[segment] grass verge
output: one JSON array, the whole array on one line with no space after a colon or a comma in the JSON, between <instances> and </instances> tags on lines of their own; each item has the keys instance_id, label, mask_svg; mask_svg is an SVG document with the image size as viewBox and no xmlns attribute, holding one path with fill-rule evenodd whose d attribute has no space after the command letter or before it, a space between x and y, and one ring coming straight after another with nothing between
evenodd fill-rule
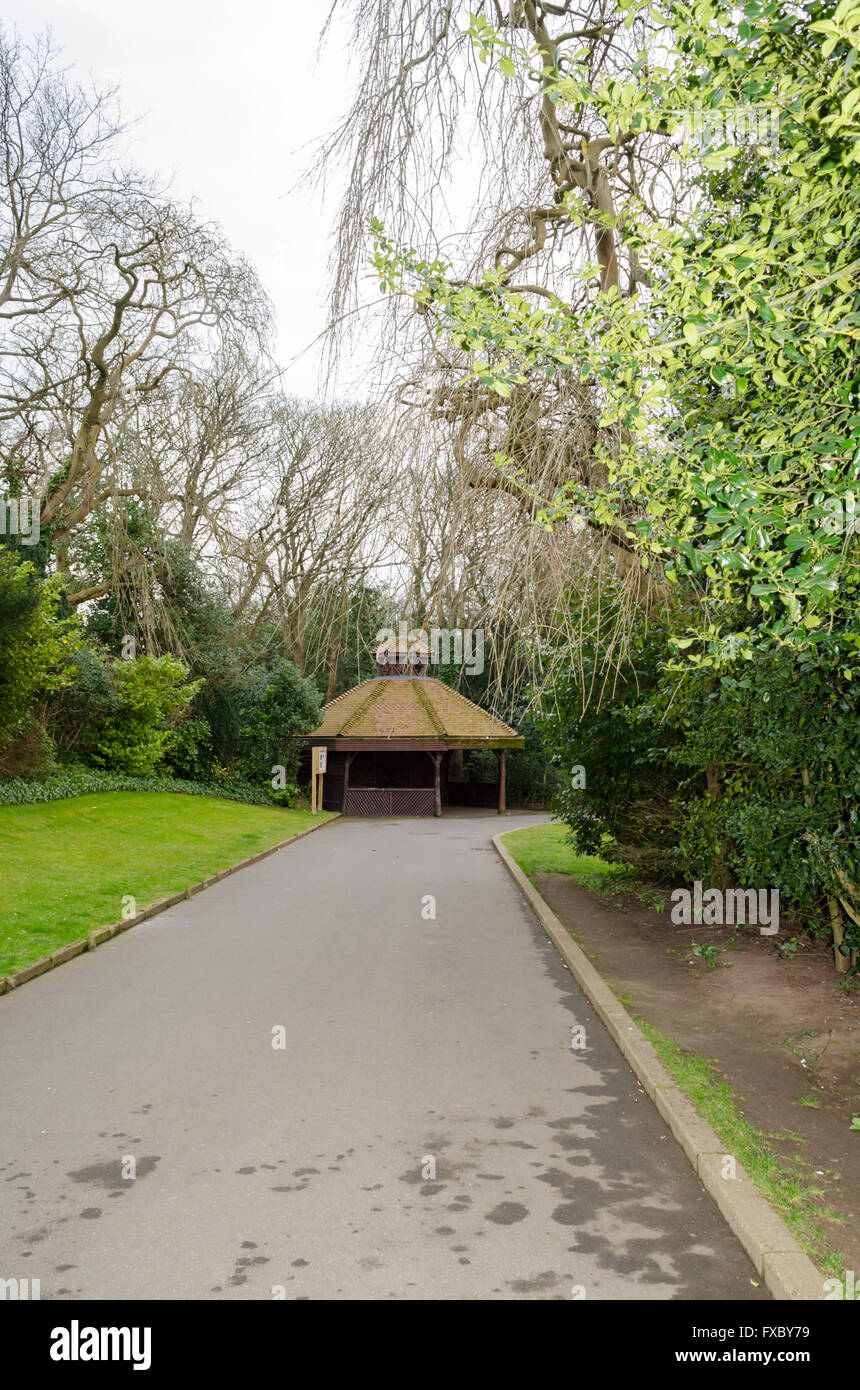
<instances>
[{"instance_id":1,"label":"grass verge","mask_svg":"<svg viewBox=\"0 0 860 1390\"><path fill-rule=\"evenodd\" d=\"M322 820L306 811L253 806L207 797L140 792L95 793L52 803L0 807L0 976L10 974L100 927L119 920L130 897L138 910L163 897L176 893Z\"/></svg>"},{"instance_id":2,"label":"grass verge","mask_svg":"<svg viewBox=\"0 0 860 1390\"><path fill-rule=\"evenodd\" d=\"M823 1190L801 1163L778 1153L766 1132L757 1129L742 1115L732 1086L719 1078L715 1064L685 1049L641 1018L632 1015L681 1090L695 1105L764 1196L778 1212L803 1248L827 1276L846 1282L845 1257L819 1225L823 1218L842 1224L845 1216L822 1205ZM537 873L570 874L590 890L609 885L624 869L596 857L578 854L567 838L567 827L554 823L506 833L503 842L521 869L533 881Z\"/></svg>"},{"instance_id":3,"label":"grass verge","mask_svg":"<svg viewBox=\"0 0 860 1390\"><path fill-rule=\"evenodd\" d=\"M627 874L624 866L609 863L597 856L578 854L569 841L567 827L560 823L549 823L510 832L504 835L505 845L520 867L532 881L537 873L564 873L579 878L593 879L604 876L610 878Z\"/></svg>"},{"instance_id":4,"label":"grass verge","mask_svg":"<svg viewBox=\"0 0 860 1390\"><path fill-rule=\"evenodd\" d=\"M831 1277L845 1279L845 1260L843 1254L836 1250L818 1223L822 1217L840 1223L845 1221L844 1215L821 1206L823 1190L814 1183L799 1162L794 1162L776 1151L765 1133L752 1126L741 1112L731 1085L717 1078L715 1065L704 1058L686 1050L637 1015L631 1015L657 1052L661 1061L683 1092L698 1108L725 1146L759 1188L816 1264Z\"/></svg>"}]
</instances>

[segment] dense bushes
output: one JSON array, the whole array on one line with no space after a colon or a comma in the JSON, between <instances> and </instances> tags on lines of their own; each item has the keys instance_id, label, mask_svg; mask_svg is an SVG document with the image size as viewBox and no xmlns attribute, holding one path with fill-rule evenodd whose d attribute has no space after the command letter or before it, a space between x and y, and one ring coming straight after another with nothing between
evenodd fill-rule
<instances>
[{"instance_id":1,"label":"dense bushes","mask_svg":"<svg viewBox=\"0 0 860 1390\"><path fill-rule=\"evenodd\" d=\"M839 667L800 662L789 652L758 659L755 668L714 681L695 677L667 715L683 734L679 754L688 770L710 781L707 793L688 800L686 821L679 838L679 860L691 877L704 877L718 861L735 880L751 885L778 886L786 904L829 927L839 899L846 915L845 953L860 946L860 929L850 916L860 912L860 893L852 886L860 883L860 693L840 677Z\"/></svg>"},{"instance_id":2,"label":"dense bushes","mask_svg":"<svg viewBox=\"0 0 860 1390\"><path fill-rule=\"evenodd\" d=\"M110 686L109 697L92 721L91 730L94 737L90 752L93 763L106 769L144 777L152 774L161 766L175 737L174 726L186 711L201 683L188 681L188 667L168 655L155 658L144 655L131 661L113 660L108 667Z\"/></svg>"},{"instance_id":3,"label":"dense bushes","mask_svg":"<svg viewBox=\"0 0 860 1390\"><path fill-rule=\"evenodd\" d=\"M609 859L630 864L643 873L665 881L677 871L676 839L683 816L683 801L678 788L678 774L669 759L678 737L648 702L658 687L660 659L665 651L666 629L637 622L630 645L630 660L616 671L608 660L607 649L616 615L609 606L593 637L578 654L576 667L560 667L543 693L540 720L547 749L558 769L560 781L552 806L571 829L582 853L601 853Z\"/></svg>"},{"instance_id":4,"label":"dense bushes","mask_svg":"<svg viewBox=\"0 0 860 1390\"><path fill-rule=\"evenodd\" d=\"M583 703L583 690L602 689L594 674L611 672L602 628L584 646L578 666L557 676L543 696L542 725L547 745L565 775L553 805L582 848L628 864L647 877L678 885L699 879L708 885L779 889L783 914L801 914L816 935L834 931L837 953L847 962L860 946L860 769L860 692L841 676L838 664L805 663L790 651L763 656L721 675L698 668L679 675L667 625L637 619L628 657L603 687L601 697Z\"/></svg>"},{"instance_id":5,"label":"dense bushes","mask_svg":"<svg viewBox=\"0 0 860 1390\"><path fill-rule=\"evenodd\" d=\"M92 645L75 652L67 685L50 706L50 725L59 753L100 769L145 778L159 772L206 783L270 786L273 766L284 766L286 780L294 783L298 757L294 736L309 731L319 719L319 697L314 685L301 677L292 664L280 657L256 664L229 687L207 692L204 678L191 679L188 666L171 655L156 657L141 655L132 660L114 659ZM229 710L229 720L221 719L218 740L205 713Z\"/></svg>"},{"instance_id":6,"label":"dense bushes","mask_svg":"<svg viewBox=\"0 0 860 1390\"><path fill-rule=\"evenodd\" d=\"M75 652L71 677L50 708L51 727L58 750L106 770L146 777L165 767L167 754L189 737L182 721L201 683L188 680L188 667L171 656L152 657L143 655L131 660L114 659L91 645Z\"/></svg>"},{"instance_id":7,"label":"dense bushes","mask_svg":"<svg viewBox=\"0 0 860 1390\"><path fill-rule=\"evenodd\" d=\"M32 563L20 561L15 551L0 544L0 754L13 769L16 762L43 761L44 749L40 737L34 730L34 715L39 701L57 692L72 679L71 660L78 638L77 623L60 615L61 601L58 585L39 578ZM23 743L19 759L15 755L15 744Z\"/></svg>"},{"instance_id":8,"label":"dense bushes","mask_svg":"<svg viewBox=\"0 0 860 1390\"><path fill-rule=\"evenodd\" d=\"M4 795L26 800L21 779L37 779L54 794L68 783L49 774L77 766L138 779L173 778L246 798L246 788L255 785L262 799L294 804L297 752L294 736L309 731L318 722L320 703L316 687L278 654L244 661L241 645L226 643L227 615L194 588L194 613L185 615L185 633L190 642L190 661L165 652L159 655L129 649L129 660L116 655L123 627L103 601L84 622L63 615L62 588L58 580L45 580L11 548L0 546L0 777ZM276 794L270 781L274 765L285 768ZM199 622L199 642L195 641L194 615ZM213 634L219 634L223 645L212 644Z\"/></svg>"},{"instance_id":9,"label":"dense bushes","mask_svg":"<svg viewBox=\"0 0 860 1390\"><path fill-rule=\"evenodd\" d=\"M320 697L312 682L303 678L292 664L281 656L265 664L259 664L251 669L241 689L238 703L240 721L237 754L240 765L248 777L269 778L275 765L284 767L288 779L295 779L298 763L298 751L294 736L312 729L320 719Z\"/></svg>"},{"instance_id":10,"label":"dense bushes","mask_svg":"<svg viewBox=\"0 0 860 1390\"><path fill-rule=\"evenodd\" d=\"M43 779L32 778L0 779L0 805L18 805L48 802L91 793L129 791L170 792L217 797L250 804L294 804L293 799L279 802L258 786L222 780L205 783L162 777L137 777L73 767Z\"/></svg>"}]
</instances>

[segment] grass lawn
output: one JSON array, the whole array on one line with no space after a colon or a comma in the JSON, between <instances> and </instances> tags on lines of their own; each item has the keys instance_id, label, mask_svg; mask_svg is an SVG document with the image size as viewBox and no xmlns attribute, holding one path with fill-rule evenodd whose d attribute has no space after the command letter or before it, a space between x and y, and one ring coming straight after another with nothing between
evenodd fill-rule
<instances>
[{"instance_id":1,"label":"grass lawn","mask_svg":"<svg viewBox=\"0 0 860 1390\"><path fill-rule=\"evenodd\" d=\"M124 896L134 896L137 910L187 887L323 819L309 812L248 805L213 798L145 792L93 793L52 803L0 807L0 976L7 975L85 935L90 930L115 922L122 917Z\"/></svg>"},{"instance_id":2,"label":"grass lawn","mask_svg":"<svg viewBox=\"0 0 860 1390\"><path fill-rule=\"evenodd\" d=\"M625 873L624 866L612 864L596 856L579 854L569 842L567 826L560 823L550 823L506 833L503 838L505 846L525 874L533 880L536 873L562 873L580 877L612 876Z\"/></svg>"}]
</instances>

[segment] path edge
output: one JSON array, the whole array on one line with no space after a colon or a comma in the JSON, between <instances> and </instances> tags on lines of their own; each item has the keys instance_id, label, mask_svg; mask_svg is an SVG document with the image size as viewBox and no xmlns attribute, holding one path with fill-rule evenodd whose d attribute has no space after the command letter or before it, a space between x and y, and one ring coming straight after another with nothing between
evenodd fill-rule
<instances>
[{"instance_id":1,"label":"path edge","mask_svg":"<svg viewBox=\"0 0 860 1390\"><path fill-rule=\"evenodd\" d=\"M728 1156L717 1134L661 1062L656 1050L502 843L504 834L491 837L494 848L541 925L680 1146L693 1169L752 1262L760 1278L774 1299L782 1301L821 1301L825 1295L823 1276L753 1181L736 1165L736 1178L723 1178L723 1160Z\"/></svg>"},{"instance_id":2,"label":"path edge","mask_svg":"<svg viewBox=\"0 0 860 1390\"><path fill-rule=\"evenodd\" d=\"M134 927L239 871L256 863L340 818L340 811L328 815L326 820L322 820L255 854L236 863L196 884L153 903L130 918L90 931L87 936L70 943L47 956L6 977L0 977L0 995L10 992L87 951L92 951L108 940Z\"/></svg>"}]
</instances>

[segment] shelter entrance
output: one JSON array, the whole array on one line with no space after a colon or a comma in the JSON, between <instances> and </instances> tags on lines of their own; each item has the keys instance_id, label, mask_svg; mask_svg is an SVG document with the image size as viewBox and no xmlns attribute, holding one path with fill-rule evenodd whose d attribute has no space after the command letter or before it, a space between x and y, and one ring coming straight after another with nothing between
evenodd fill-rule
<instances>
[{"instance_id":1,"label":"shelter entrance","mask_svg":"<svg viewBox=\"0 0 860 1390\"><path fill-rule=\"evenodd\" d=\"M339 810L348 815L440 815L444 799L443 768L444 752L423 750L407 751L397 750L335 751L330 752L324 799L324 809Z\"/></svg>"},{"instance_id":2,"label":"shelter entrance","mask_svg":"<svg viewBox=\"0 0 860 1390\"><path fill-rule=\"evenodd\" d=\"M505 750L524 747L524 737L444 683L423 674L426 665L411 653L377 653L384 675L370 678L326 704L321 725L302 739L329 750L323 790L323 808L349 815L441 815L443 805L494 806L505 812ZM498 762L498 784L462 782L462 753L467 750L494 751Z\"/></svg>"},{"instance_id":3,"label":"shelter entrance","mask_svg":"<svg viewBox=\"0 0 860 1390\"><path fill-rule=\"evenodd\" d=\"M347 815L378 816L402 815L413 816L440 815L444 806L481 807L504 810L504 750L497 751L500 781L489 783L470 783L453 780L451 751L443 749L429 750L341 750L335 747L329 753L325 779L323 808Z\"/></svg>"}]
</instances>

